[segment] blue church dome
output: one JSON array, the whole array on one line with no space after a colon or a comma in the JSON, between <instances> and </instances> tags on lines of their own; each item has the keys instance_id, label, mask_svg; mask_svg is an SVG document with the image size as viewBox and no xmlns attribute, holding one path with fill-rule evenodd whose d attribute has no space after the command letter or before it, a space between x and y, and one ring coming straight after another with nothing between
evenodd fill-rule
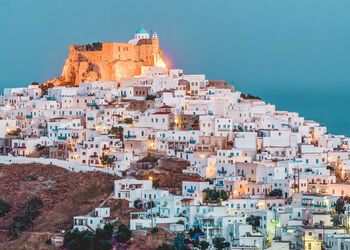
<instances>
[{"instance_id":1,"label":"blue church dome","mask_svg":"<svg viewBox=\"0 0 350 250\"><path fill-rule=\"evenodd\" d=\"M142 27L141 27L138 29L137 30L135 34L149 34L149 32L145 29Z\"/></svg>"}]
</instances>

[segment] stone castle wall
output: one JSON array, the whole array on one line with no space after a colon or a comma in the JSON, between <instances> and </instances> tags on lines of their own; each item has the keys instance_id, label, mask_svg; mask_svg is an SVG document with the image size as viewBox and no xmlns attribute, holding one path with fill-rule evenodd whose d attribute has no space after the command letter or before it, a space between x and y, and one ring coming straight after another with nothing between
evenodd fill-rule
<instances>
[{"instance_id":1,"label":"stone castle wall","mask_svg":"<svg viewBox=\"0 0 350 250\"><path fill-rule=\"evenodd\" d=\"M78 85L83 82L88 82L100 80L109 80L120 81L121 78L129 78L141 74L141 66L154 66L155 61L154 57L163 57L162 51L159 47L158 39L143 39L136 45L125 43L97 43L90 45L73 45L69 46L69 54L62 71L62 76L46 82L47 85L59 86L62 85Z\"/></svg>"}]
</instances>

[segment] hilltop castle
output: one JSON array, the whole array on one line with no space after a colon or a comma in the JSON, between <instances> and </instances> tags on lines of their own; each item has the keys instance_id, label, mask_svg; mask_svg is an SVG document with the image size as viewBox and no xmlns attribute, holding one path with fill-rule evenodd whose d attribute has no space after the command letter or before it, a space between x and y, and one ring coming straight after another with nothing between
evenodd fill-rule
<instances>
[{"instance_id":1,"label":"hilltop castle","mask_svg":"<svg viewBox=\"0 0 350 250\"><path fill-rule=\"evenodd\" d=\"M134 38L125 43L95 43L84 45L73 45L69 46L69 54L62 71L62 76L49 81L44 84L49 85L57 86L62 85L78 85L83 82L88 82L100 80L111 80L120 81L121 78L129 78L140 74L142 66L151 66L166 67L163 57L163 52L159 45L158 37L156 33L149 33L145 28L141 27L135 33Z\"/></svg>"}]
</instances>

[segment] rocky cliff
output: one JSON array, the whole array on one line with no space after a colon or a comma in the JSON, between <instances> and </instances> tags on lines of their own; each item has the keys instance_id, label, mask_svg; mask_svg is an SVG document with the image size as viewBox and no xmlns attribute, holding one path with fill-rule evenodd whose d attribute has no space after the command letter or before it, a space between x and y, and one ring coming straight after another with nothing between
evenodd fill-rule
<instances>
[{"instance_id":1,"label":"rocky cliff","mask_svg":"<svg viewBox=\"0 0 350 250\"><path fill-rule=\"evenodd\" d=\"M90 82L100 80L109 80L120 81L121 78L128 78L140 74L142 66L155 66L159 64L164 66L163 57L163 52L159 47L159 43L157 39L142 39L135 45L128 43L96 43L84 45L73 45L69 47L69 53L64 65L61 76L45 82L44 85L51 86L78 85L83 82Z\"/></svg>"}]
</instances>

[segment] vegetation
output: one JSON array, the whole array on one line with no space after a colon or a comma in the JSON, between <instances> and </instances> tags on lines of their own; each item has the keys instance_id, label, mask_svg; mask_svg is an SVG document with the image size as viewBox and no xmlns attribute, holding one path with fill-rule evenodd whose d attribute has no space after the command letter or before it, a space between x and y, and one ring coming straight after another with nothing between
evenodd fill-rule
<instances>
[{"instance_id":1,"label":"vegetation","mask_svg":"<svg viewBox=\"0 0 350 250\"><path fill-rule=\"evenodd\" d=\"M228 197L227 193L223 190L219 190L205 189L204 191L206 194L204 201L204 202L209 203L219 203L221 201L225 201L229 198Z\"/></svg>"},{"instance_id":2,"label":"vegetation","mask_svg":"<svg viewBox=\"0 0 350 250\"><path fill-rule=\"evenodd\" d=\"M41 151L41 150L45 149L45 146L40 144L38 144L35 146L37 151Z\"/></svg>"},{"instance_id":3,"label":"vegetation","mask_svg":"<svg viewBox=\"0 0 350 250\"><path fill-rule=\"evenodd\" d=\"M205 241L200 241L199 243L199 247L201 250L205 250L209 248L209 243Z\"/></svg>"},{"instance_id":4,"label":"vegetation","mask_svg":"<svg viewBox=\"0 0 350 250\"><path fill-rule=\"evenodd\" d=\"M281 198L283 195L283 193L281 189L273 189L269 194L269 196L278 197L276 198Z\"/></svg>"},{"instance_id":5,"label":"vegetation","mask_svg":"<svg viewBox=\"0 0 350 250\"><path fill-rule=\"evenodd\" d=\"M94 232L88 230L84 231L80 231L76 229L67 233L64 239L64 246L71 250L83 250L87 249L96 250L107 250L112 249L112 240L111 242L113 231L113 226L110 224L106 224L103 229L98 229Z\"/></svg>"},{"instance_id":6,"label":"vegetation","mask_svg":"<svg viewBox=\"0 0 350 250\"><path fill-rule=\"evenodd\" d=\"M153 100L157 97L154 95L147 95L145 99L148 100Z\"/></svg>"},{"instance_id":7,"label":"vegetation","mask_svg":"<svg viewBox=\"0 0 350 250\"><path fill-rule=\"evenodd\" d=\"M151 230L151 233L156 233L160 230L156 227L153 227Z\"/></svg>"},{"instance_id":8,"label":"vegetation","mask_svg":"<svg viewBox=\"0 0 350 250\"><path fill-rule=\"evenodd\" d=\"M343 214L345 211L345 204L350 204L350 197L347 196L343 197L344 196L340 197L337 201L335 205L335 209L338 215L339 214Z\"/></svg>"},{"instance_id":9,"label":"vegetation","mask_svg":"<svg viewBox=\"0 0 350 250\"><path fill-rule=\"evenodd\" d=\"M183 234L181 233L179 234L175 237L173 241L173 245L174 249L179 250L185 250L190 249L185 243L185 238Z\"/></svg>"},{"instance_id":10,"label":"vegetation","mask_svg":"<svg viewBox=\"0 0 350 250\"><path fill-rule=\"evenodd\" d=\"M199 234L197 233L203 234L202 230L198 227L194 227L194 229L191 228L188 233L191 239L197 234Z\"/></svg>"},{"instance_id":11,"label":"vegetation","mask_svg":"<svg viewBox=\"0 0 350 250\"><path fill-rule=\"evenodd\" d=\"M253 225L251 226L255 229L260 226L260 221L261 217L260 216L256 216L252 215L251 216L246 218L246 223L250 225Z\"/></svg>"},{"instance_id":12,"label":"vegetation","mask_svg":"<svg viewBox=\"0 0 350 250\"><path fill-rule=\"evenodd\" d=\"M18 136L16 137L20 136L21 130L22 129L17 128L17 129L9 131L7 134L7 135L14 136Z\"/></svg>"},{"instance_id":13,"label":"vegetation","mask_svg":"<svg viewBox=\"0 0 350 250\"><path fill-rule=\"evenodd\" d=\"M215 237L213 240L213 244L215 248L220 250L229 248L230 247L230 243L225 241L225 238L221 237Z\"/></svg>"},{"instance_id":14,"label":"vegetation","mask_svg":"<svg viewBox=\"0 0 350 250\"><path fill-rule=\"evenodd\" d=\"M3 217L4 216L10 211L11 207L8 203L1 199L0 200L0 217Z\"/></svg>"},{"instance_id":15,"label":"vegetation","mask_svg":"<svg viewBox=\"0 0 350 250\"><path fill-rule=\"evenodd\" d=\"M125 118L124 121L124 123L129 124L133 124L133 119L131 118Z\"/></svg>"},{"instance_id":16,"label":"vegetation","mask_svg":"<svg viewBox=\"0 0 350 250\"><path fill-rule=\"evenodd\" d=\"M140 199L136 199L134 202L134 208L140 209L143 208L143 203Z\"/></svg>"},{"instance_id":17,"label":"vegetation","mask_svg":"<svg viewBox=\"0 0 350 250\"><path fill-rule=\"evenodd\" d=\"M109 166L107 167L112 167L112 165L115 161L115 157L113 156L108 155L104 155L100 157L100 158L102 165Z\"/></svg>"},{"instance_id":18,"label":"vegetation","mask_svg":"<svg viewBox=\"0 0 350 250\"><path fill-rule=\"evenodd\" d=\"M16 238L18 237L20 232L24 231L31 226L36 217L39 215L39 210L43 205L43 201L39 198L35 197L28 201L26 205L26 209L24 214L14 217L13 221L10 227L10 232L13 237Z\"/></svg>"},{"instance_id":19,"label":"vegetation","mask_svg":"<svg viewBox=\"0 0 350 250\"><path fill-rule=\"evenodd\" d=\"M109 134L113 134L114 135L118 138L121 139L123 136L123 127L119 126L117 127L112 127L108 132Z\"/></svg>"},{"instance_id":20,"label":"vegetation","mask_svg":"<svg viewBox=\"0 0 350 250\"><path fill-rule=\"evenodd\" d=\"M123 224L121 224L118 226L118 230L116 238L117 242L124 243L128 242L130 240L131 236L131 232L129 228L125 225Z\"/></svg>"},{"instance_id":21,"label":"vegetation","mask_svg":"<svg viewBox=\"0 0 350 250\"><path fill-rule=\"evenodd\" d=\"M331 219L333 223L333 226L336 227L340 226L342 223L342 222L341 218L339 214L334 214L333 216L332 214L332 219Z\"/></svg>"},{"instance_id":22,"label":"vegetation","mask_svg":"<svg viewBox=\"0 0 350 250\"><path fill-rule=\"evenodd\" d=\"M240 97L243 99L254 99L261 100L261 98L257 96L252 95L248 93L248 94L241 93Z\"/></svg>"},{"instance_id":23,"label":"vegetation","mask_svg":"<svg viewBox=\"0 0 350 250\"><path fill-rule=\"evenodd\" d=\"M152 200L148 202L147 201L147 206L150 210L150 208L155 208L156 206L155 202Z\"/></svg>"}]
</instances>

